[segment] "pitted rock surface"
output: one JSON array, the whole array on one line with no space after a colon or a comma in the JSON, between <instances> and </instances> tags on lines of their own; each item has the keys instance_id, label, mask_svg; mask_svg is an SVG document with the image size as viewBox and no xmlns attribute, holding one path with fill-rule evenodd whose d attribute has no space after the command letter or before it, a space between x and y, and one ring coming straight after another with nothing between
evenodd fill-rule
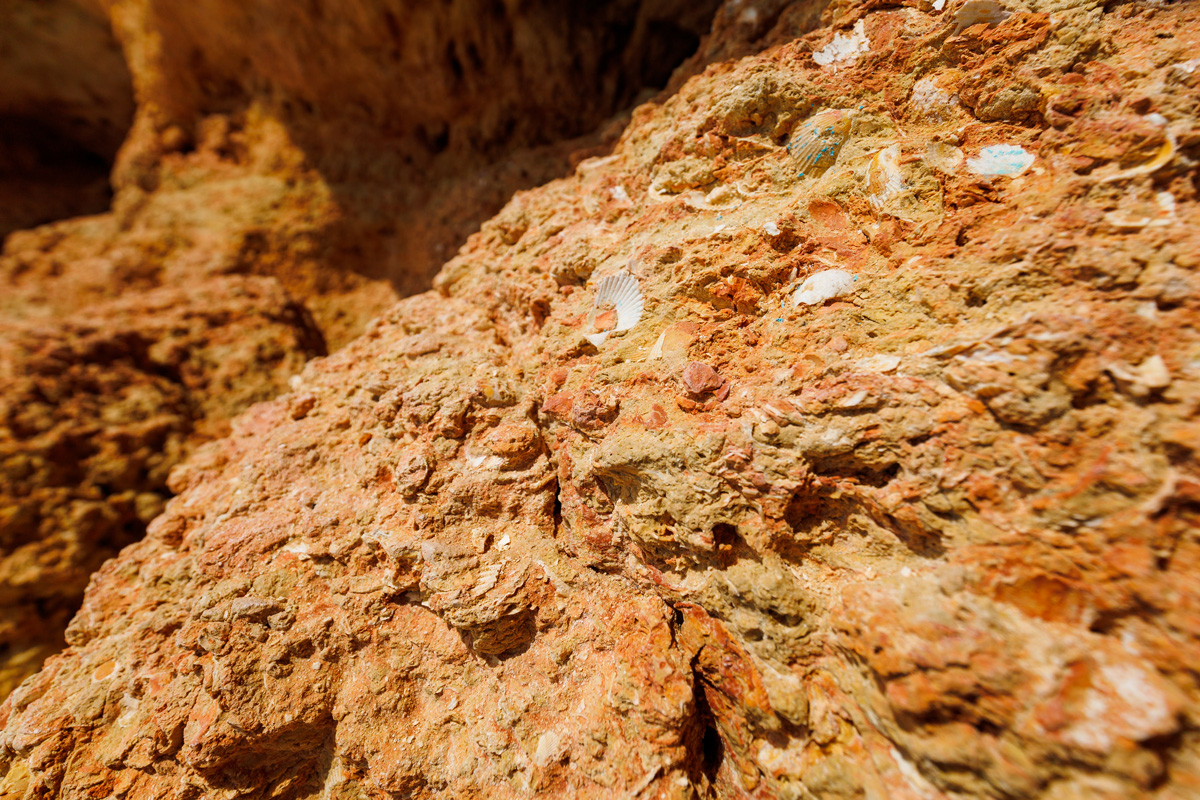
<instances>
[{"instance_id":1,"label":"pitted rock surface","mask_svg":"<svg viewBox=\"0 0 1200 800\"><path fill-rule=\"evenodd\" d=\"M611 155L583 161L572 176L518 195L440 271L433 291L401 301L346 347L308 364L289 395L255 406L171 473L172 498L147 535L100 569L67 633L70 646L0 706L6 797L379 797L1188 798L1200 792L1197 406L1200 402L1196 89L1200 12L1195 6L1012 0L1006 17L971 23L980 3L829 3L816 28L812 5L726 3L701 53L716 63L637 111ZM637 278L646 303L639 324L594 346L584 338L597 283L622 269ZM828 167L802 175L794 155L809 117L832 107L855 115ZM832 267L857 275L852 290L812 306L790 301L803 278ZM1019 146L1034 159L1020 175L972 173L991 145ZM897 178L878 154L898 144ZM868 43L846 57L844 40Z\"/></svg>"}]
</instances>

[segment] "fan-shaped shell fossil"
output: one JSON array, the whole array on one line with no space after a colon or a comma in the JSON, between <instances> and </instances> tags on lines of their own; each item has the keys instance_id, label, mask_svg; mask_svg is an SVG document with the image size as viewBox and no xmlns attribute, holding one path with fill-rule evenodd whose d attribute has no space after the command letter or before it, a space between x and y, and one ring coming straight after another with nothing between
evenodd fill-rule
<instances>
[{"instance_id":1,"label":"fan-shaped shell fossil","mask_svg":"<svg viewBox=\"0 0 1200 800\"><path fill-rule=\"evenodd\" d=\"M926 162L942 172L949 174L955 174L964 161L964 155L959 147L941 142L930 142L927 146L925 156Z\"/></svg>"},{"instance_id":2,"label":"fan-shaped shell fossil","mask_svg":"<svg viewBox=\"0 0 1200 800\"><path fill-rule=\"evenodd\" d=\"M602 280L599 284L587 322L587 329L593 332L596 326L598 314L605 308L611 307L616 316L615 327L602 331L586 333L585 338L595 346L599 346L611 333L625 331L635 326L640 320L644 305L644 299L637 280L627 272L621 271Z\"/></svg>"},{"instance_id":3,"label":"fan-shaped shell fossil","mask_svg":"<svg viewBox=\"0 0 1200 800\"><path fill-rule=\"evenodd\" d=\"M850 135L858 111L843 109L828 109L811 117L801 124L788 147L796 160L802 177L818 177L835 163L842 147Z\"/></svg>"},{"instance_id":4,"label":"fan-shaped shell fossil","mask_svg":"<svg viewBox=\"0 0 1200 800\"><path fill-rule=\"evenodd\" d=\"M1176 151L1177 142L1164 117L1158 114L1150 114L1145 117L1146 120L1163 125L1164 142L1156 154L1143 164L1122 170L1114 174L1101 178L1100 183L1105 183L1122 180L1140 175L1153 173L1173 159Z\"/></svg>"}]
</instances>

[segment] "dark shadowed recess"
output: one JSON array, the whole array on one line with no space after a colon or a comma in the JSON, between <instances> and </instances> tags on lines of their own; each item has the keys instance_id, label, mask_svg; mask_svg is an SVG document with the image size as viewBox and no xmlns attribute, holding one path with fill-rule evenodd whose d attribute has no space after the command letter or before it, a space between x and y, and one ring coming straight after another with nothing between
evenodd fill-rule
<instances>
[{"instance_id":1,"label":"dark shadowed recess","mask_svg":"<svg viewBox=\"0 0 1200 800\"><path fill-rule=\"evenodd\" d=\"M233 11L214 0L184 4L154 2L167 51L189 54L163 63L163 82L172 91L157 101L160 127L181 133L162 145L186 155L199 142L205 118L219 114L236 129L246 109L266 104L329 187L340 211L317 241L324 268L390 281L399 296L426 290L440 266L518 190L536 186L570 172L573 156L602 152L622 128L621 113L665 86L674 69L696 50L710 28L719 0L595 0L573 3L556 0L449 0L435 4L403 0L317 0L303 5L272 0L250 0Z\"/></svg>"},{"instance_id":2,"label":"dark shadowed recess","mask_svg":"<svg viewBox=\"0 0 1200 800\"><path fill-rule=\"evenodd\" d=\"M0 240L11 232L60 219L105 211L111 202L109 176L116 153L132 121L134 103L131 79L107 20L96 11L69 0L8 0L0 4Z\"/></svg>"},{"instance_id":3,"label":"dark shadowed recess","mask_svg":"<svg viewBox=\"0 0 1200 800\"><path fill-rule=\"evenodd\" d=\"M625 121L618 116L666 85L676 67L695 52L719 4L718 0L617 0L565 3L549 0L516 3L490 0L451 3L470 7L471 24L443 26L447 38L438 43L443 59L424 65L424 84L437 87L438 103L398 81L395 105L382 119L377 109L345 107L342 121L355 130L353 155L330 141L301 105L293 109L291 132L330 185L345 214L338 229L329 231L330 263L346 264L367 277L388 279L400 296L426 290L440 267L484 221L498 212L514 193L566 175L582 155L601 154L613 144ZM381 51L380 59L398 58L411 43L404 21L385 14L394 49Z\"/></svg>"}]
</instances>

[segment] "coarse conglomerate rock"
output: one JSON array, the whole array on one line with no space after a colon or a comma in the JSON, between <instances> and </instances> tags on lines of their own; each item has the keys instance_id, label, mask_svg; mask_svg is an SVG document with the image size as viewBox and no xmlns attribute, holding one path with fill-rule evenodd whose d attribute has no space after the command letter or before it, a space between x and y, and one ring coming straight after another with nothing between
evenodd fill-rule
<instances>
[{"instance_id":1,"label":"coarse conglomerate rock","mask_svg":"<svg viewBox=\"0 0 1200 800\"><path fill-rule=\"evenodd\" d=\"M228 432L228 420L252 403L277 395L308 359L344 344L400 296L427 289L435 269L516 190L568 172L570 156L614 139L620 128L591 132L631 103L648 83L660 86L705 30L716 3L606 1L564 11L555 3L414 3L401 0L296 4L288 0L182 3L165 0L15 0L0 5L0 236L7 235L0 259L0 509L0 698L62 646L65 623L78 607L89 575L119 548L139 538L168 495L166 474L194 445Z\"/></svg>"},{"instance_id":2,"label":"coarse conglomerate rock","mask_svg":"<svg viewBox=\"0 0 1200 800\"><path fill-rule=\"evenodd\" d=\"M345 347L307 365L286 396L254 406L170 474L172 498L141 540L102 567L67 632L69 646L0 705L1 797L388 797L1187 798L1200 795L1200 471L1197 187L1200 6L1056 0L828 4L815 30L813 5L726 3L702 54L727 54L668 94L639 108L611 154L581 162L573 175L517 196L440 271L433 291L402 300ZM629 329L593 304L605 278L626 272L644 298L638 323ZM834 268L849 273L836 296L815 297L806 278Z\"/></svg>"},{"instance_id":3,"label":"coarse conglomerate rock","mask_svg":"<svg viewBox=\"0 0 1200 800\"><path fill-rule=\"evenodd\" d=\"M91 574L122 547L142 537L146 524L164 509L167 474L194 441L213 437L239 410L280 393L307 358L324 352L324 345L305 311L266 278L212 280L197 294L163 288L97 306L62 323L0 323L0 575L0 635L5 657L0 663L0 692L6 694L40 666L41 660L63 647L63 630L77 608Z\"/></svg>"}]
</instances>

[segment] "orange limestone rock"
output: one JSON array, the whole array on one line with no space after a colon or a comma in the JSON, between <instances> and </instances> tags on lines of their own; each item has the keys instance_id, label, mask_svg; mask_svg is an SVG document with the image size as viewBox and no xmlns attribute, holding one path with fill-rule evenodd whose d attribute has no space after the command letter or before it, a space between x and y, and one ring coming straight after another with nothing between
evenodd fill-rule
<instances>
[{"instance_id":1,"label":"orange limestone rock","mask_svg":"<svg viewBox=\"0 0 1200 800\"><path fill-rule=\"evenodd\" d=\"M61 652L0 705L0 796L30 798L740 798L802 800L1187 798L1200 796L1200 478L1195 421L1200 409L1200 219L1196 179L1200 9L1195 3L730 2L724 4L696 58L666 92L638 107L611 152L583 160L570 176L517 195L440 270L433 290L399 301L341 349L307 364L284 396L252 406L170 472L171 498L147 532L96 572ZM621 271L637 282L640 320L594 347L586 341L598 283ZM788 147L822 108L856 109L853 133L803 178ZM809 305L791 299L809 278L836 269L860 280ZM1022 170L980 173L966 164L1018 149ZM1104 128L1104 146L1079 139Z\"/></svg>"}]
</instances>

